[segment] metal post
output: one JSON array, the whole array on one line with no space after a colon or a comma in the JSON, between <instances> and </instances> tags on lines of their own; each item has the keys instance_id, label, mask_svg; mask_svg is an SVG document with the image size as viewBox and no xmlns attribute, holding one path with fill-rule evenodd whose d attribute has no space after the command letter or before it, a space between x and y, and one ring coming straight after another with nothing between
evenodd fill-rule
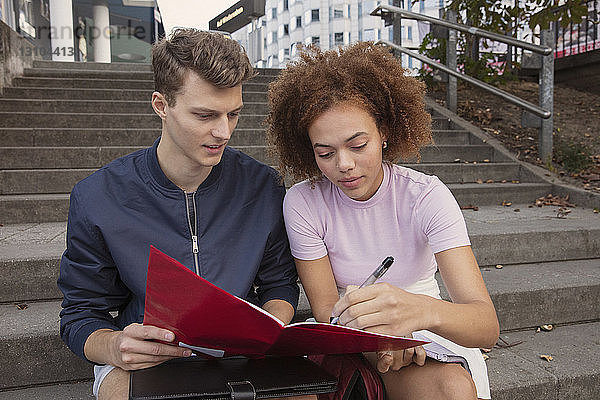
<instances>
[{"instance_id":1,"label":"metal post","mask_svg":"<svg viewBox=\"0 0 600 400\"><path fill-rule=\"evenodd\" d=\"M453 29L448 29L448 37L446 49L446 55L447 65L451 70L456 71L457 65L457 52L456 48L457 44L457 31ZM451 75L448 75L447 92L447 107L451 112L456 113L457 109L457 78ZM456 23L457 19L456 12L452 10L447 10L447 14L446 19L450 22Z\"/></svg>"},{"instance_id":2,"label":"metal post","mask_svg":"<svg viewBox=\"0 0 600 400\"><path fill-rule=\"evenodd\" d=\"M552 52L551 54L542 57L542 67L539 76L539 82L540 90L539 95L540 107L553 113L554 69L554 56ZM551 162L552 158L553 144L553 115L550 118L542 119L539 136L539 154L542 162L546 163ZM553 31L550 29L541 31L540 37L542 45L548 46L554 49L555 45Z\"/></svg>"},{"instance_id":3,"label":"metal post","mask_svg":"<svg viewBox=\"0 0 600 400\"><path fill-rule=\"evenodd\" d=\"M393 32L393 42L398 45L402 46L402 32L401 28L402 22L400 15L394 13L392 26ZM404 0L394 0L393 5L397 7L404 7ZM394 49L394 55L401 60L402 54L398 51Z\"/></svg>"}]
</instances>

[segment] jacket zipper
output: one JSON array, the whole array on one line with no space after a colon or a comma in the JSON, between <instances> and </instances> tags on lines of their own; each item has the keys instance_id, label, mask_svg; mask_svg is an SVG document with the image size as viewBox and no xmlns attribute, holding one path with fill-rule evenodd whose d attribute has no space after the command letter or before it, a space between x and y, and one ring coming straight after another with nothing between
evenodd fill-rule
<instances>
[{"instance_id":1,"label":"jacket zipper","mask_svg":"<svg viewBox=\"0 0 600 400\"><path fill-rule=\"evenodd\" d=\"M190 231L192 242L192 250L194 257L194 262L195 270L196 274L200 276L199 269L198 256L199 250L198 246L197 225L196 209L195 198L195 192L189 193L185 192L186 206L186 211L188 222L188 226Z\"/></svg>"}]
</instances>

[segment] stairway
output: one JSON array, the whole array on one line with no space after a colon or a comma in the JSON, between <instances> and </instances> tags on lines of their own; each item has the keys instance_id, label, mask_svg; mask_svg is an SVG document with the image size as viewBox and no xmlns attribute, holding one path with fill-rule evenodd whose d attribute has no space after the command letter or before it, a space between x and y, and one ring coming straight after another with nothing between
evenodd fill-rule
<instances>
[{"instance_id":1,"label":"stairway","mask_svg":"<svg viewBox=\"0 0 600 400\"><path fill-rule=\"evenodd\" d=\"M59 259L64 247L69 192L73 184L114 158L150 145L160 133L160 120L152 111L149 100L153 87L150 66L137 64L58 63L41 61L16 80L0 100L0 320L4 328L0 333L0 354L5 355L0 367L0 399L91 398L91 367L74 356L62 343L57 332L61 295L56 286ZM440 177L450 188L462 206L474 206L464 211L475 254L498 313L504 341L513 346L492 349L488 362L493 399L535 398L588 399L600 398L600 255L600 215L580 205L564 218L557 218L557 207L534 207L535 199L557 190L556 185L532 172L504 150L491 144L485 135L432 103L435 145L423 149L421 163L408 166ZM262 122L267 112L266 87L278 71L261 69L259 76L243 87L244 110L229 144L260 160L273 164L266 151ZM297 318L304 318L311 312L303 294ZM553 323L553 331L536 333L537 326ZM540 358L541 354L552 355L552 362Z\"/></svg>"}]
</instances>

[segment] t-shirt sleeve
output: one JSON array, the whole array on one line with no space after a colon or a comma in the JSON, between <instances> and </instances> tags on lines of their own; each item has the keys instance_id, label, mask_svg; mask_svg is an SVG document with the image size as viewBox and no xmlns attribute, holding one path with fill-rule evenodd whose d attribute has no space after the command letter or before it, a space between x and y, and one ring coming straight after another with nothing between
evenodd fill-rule
<instances>
[{"instance_id":1,"label":"t-shirt sleeve","mask_svg":"<svg viewBox=\"0 0 600 400\"><path fill-rule=\"evenodd\" d=\"M435 176L428 186L423 192L415 206L415 212L418 223L419 222L433 252L436 253L453 248L470 245L470 243L464 218L456 200L448 188Z\"/></svg>"},{"instance_id":2,"label":"t-shirt sleeve","mask_svg":"<svg viewBox=\"0 0 600 400\"><path fill-rule=\"evenodd\" d=\"M304 196L300 187L296 186L289 189L285 196L283 209L286 228L290 244L291 252L294 258L302 260L315 260L323 257L328 254L323 238L323 234L318 227L318 221L315 214Z\"/></svg>"}]
</instances>

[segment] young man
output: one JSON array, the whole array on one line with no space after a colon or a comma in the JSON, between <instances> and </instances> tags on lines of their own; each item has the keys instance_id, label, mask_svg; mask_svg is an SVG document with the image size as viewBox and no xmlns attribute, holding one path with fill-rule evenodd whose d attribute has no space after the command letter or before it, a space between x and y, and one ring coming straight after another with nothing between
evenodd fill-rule
<instances>
[{"instance_id":1,"label":"young man","mask_svg":"<svg viewBox=\"0 0 600 400\"><path fill-rule=\"evenodd\" d=\"M112 162L76 185L71 194L67 236L67 249L62 258L58 284L64 295L61 316L61 337L77 355L96 364L94 392L100 399L127 398L129 377L128 371L153 366L171 358L191 355L190 351L172 344L163 344L146 339L173 341L173 333L157 327L143 325L145 287L149 249L152 244L224 290L256 303L286 323L292 319L298 299L297 274L290 254L281 212L284 190L275 171L245 155L226 146L237 123L242 105L242 82L252 77L252 68L244 51L236 42L219 34L182 28L154 46L152 59L156 89L152 96L153 109L162 121L162 134L152 147L128 155Z\"/></svg>"}]
</instances>

